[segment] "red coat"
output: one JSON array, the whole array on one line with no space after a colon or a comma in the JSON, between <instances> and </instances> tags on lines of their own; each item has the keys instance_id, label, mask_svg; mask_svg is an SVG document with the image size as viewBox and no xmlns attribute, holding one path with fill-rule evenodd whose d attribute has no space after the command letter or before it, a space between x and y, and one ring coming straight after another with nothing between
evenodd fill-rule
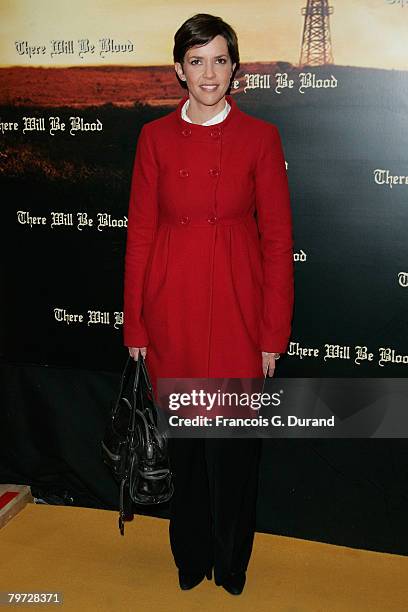
<instances>
[{"instance_id":1,"label":"red coat","mask_svg":"<svg viewBox=\"0 0 408 612\"><path fill-rule=\"evenodd\" d=\"M124 345L134 347L147 347L146 363L155 387L157 377L263 377L261 351L282 352L286 350L291 332L294 294L292 216L285 163L279 132L275 125L241 111L231 95L226 95L232 109L222 122L208 126L189 123L181 118L181 108L188 96L183 97L176 109L165 116L143 124L137 144L130 197L125 264L124 317Z\"/></svg>"}]
</instances>

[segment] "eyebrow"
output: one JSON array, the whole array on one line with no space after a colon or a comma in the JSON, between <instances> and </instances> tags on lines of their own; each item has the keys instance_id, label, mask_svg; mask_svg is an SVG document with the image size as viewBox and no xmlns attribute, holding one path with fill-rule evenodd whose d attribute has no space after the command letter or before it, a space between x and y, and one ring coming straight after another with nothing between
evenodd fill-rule
<instances>
[{"instance_id":1,"label":"eyebrow","mask_svg":"<svg viewBox=\"0 0 408 612\"><path fill-rule=\"evenodd\" d=\"M196 58L201 59L204 57L202 56L196 55L192 55L188 58L190 59L194 59L192 58L198 59ZM222 55L215 56L215 58L227 57L227 54L220 54Z\"/></svg>"}]
</instances>

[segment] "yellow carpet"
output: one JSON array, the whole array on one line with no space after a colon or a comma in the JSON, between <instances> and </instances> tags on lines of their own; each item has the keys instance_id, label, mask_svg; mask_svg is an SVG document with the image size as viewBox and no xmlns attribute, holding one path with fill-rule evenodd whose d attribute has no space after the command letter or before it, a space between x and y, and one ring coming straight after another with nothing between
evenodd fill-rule
<instances>
[{"instance_id":1,"label":"yellow carpet","mask_svg":"<svg viewBox=\"0 0 408 612\"><path fill-rule=\"evenodd\" d=\"M290 538L257 533L244 591L240 596L233 596L207 579L191 591L181 591L168 540L168 520L136 515L133 521L125 523L125 535L121 536L117 527L118 513L93 509L29 504L0 531L1 558L0 592L61 591L64 597L63 606L33 605L28 607L81 612L91 611L152 612L215 611L222 607L223 611L278 612L406 612L408 608L408 557L364 551Z\"/></svg>"}]
</instances>

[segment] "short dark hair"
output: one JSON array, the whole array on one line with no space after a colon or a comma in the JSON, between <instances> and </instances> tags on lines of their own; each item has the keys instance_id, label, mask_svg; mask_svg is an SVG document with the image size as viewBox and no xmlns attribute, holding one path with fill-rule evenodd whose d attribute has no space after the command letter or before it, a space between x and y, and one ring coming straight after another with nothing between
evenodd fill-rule
<instances>
[{"instance_id":1,"label":"short dark hair","mask_svg":"<svg viewBox=\"0 0 408 612\"><path fill-rule=\"evenodd\" d=\"M235 72L239 69L239 57L238 38L233 28L220 17L199 12L184 22L177 31L174 36L174 43L173 54L174 62L183 63L186 52L192 47L196 45L205 45L218 35L222 36L226 39L228 50L232 63L236 63Z\"/></svg>"}]
</instances>

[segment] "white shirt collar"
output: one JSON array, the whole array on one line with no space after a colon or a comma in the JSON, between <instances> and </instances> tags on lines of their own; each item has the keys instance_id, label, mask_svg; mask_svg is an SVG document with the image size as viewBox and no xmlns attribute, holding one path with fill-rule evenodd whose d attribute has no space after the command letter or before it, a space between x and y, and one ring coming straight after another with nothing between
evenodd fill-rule
<instances>
[{"instance_id":1,"label":"white shirt collar","mask_svg":"<svg viewBox=\"0 0 408 612\"><path fill-rule=\"evenodd\" d=\"M222 110L216 115L202 124L200 125L212 125L220 122L224 120L230 111L231 107L227 100L225 100L225 105L223 110ZM188 117L186 112L188 108L189 104L189 99L187 99L183 106L181 110L181 116L186 122L192 123L191 119Z\"/></svg>"}]
</instances>

